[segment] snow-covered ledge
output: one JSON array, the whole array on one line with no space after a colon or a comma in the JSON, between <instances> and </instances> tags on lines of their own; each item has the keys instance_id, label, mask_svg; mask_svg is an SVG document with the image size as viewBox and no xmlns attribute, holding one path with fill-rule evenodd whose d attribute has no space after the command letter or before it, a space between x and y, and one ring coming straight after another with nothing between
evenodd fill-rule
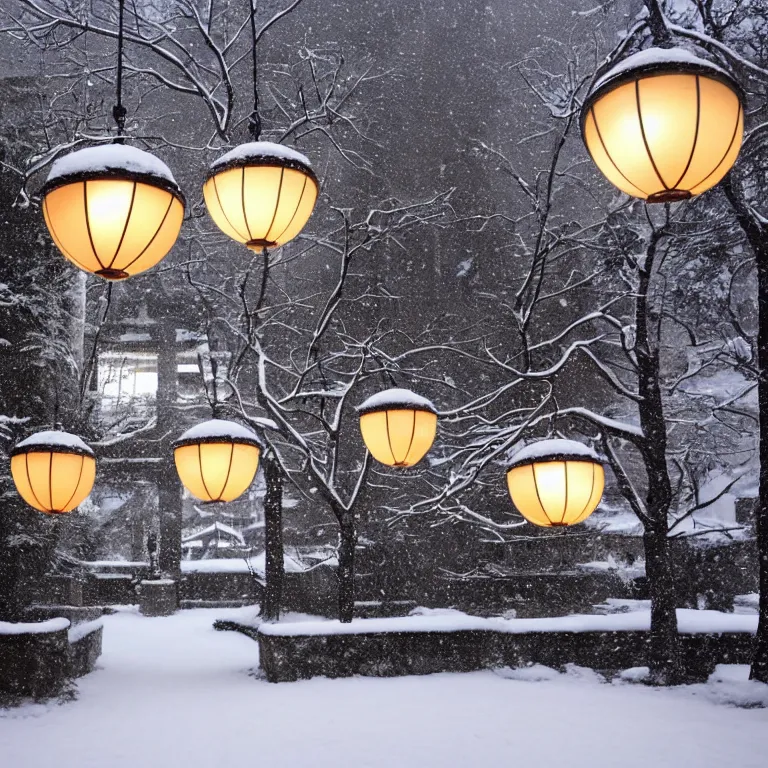
<instances>
[{"instance_id":1,"label":"snow-covered ledge","mask_svg":"<svg viewBox=\"0 0 768 768\"><path fill-rule=\"evenodd\" d=\"M472 616L456 611L443 611L432 614L389 618L355 619L350 623L341 623L336 620L326 620L262 624L259 630L262 634L287 636L339 635L404 632L429 632L492 631L513 634L550 632L617 632L648 631L650 627L650 610L605 615L580 615L546 618L505 619L500 617L485 618ZM756 633L758 615L733 614L707 610L677 609L680 634Z\"/></svg>"},{"instance_id":2,"label":"snow-covered ledge","mask_svg":"<svg viewBox=\"0 0 768 768\"><path fill-rule=\"evenodd\" d=\"M258 629L261 665L268 681L281 682L322 676L335 678L359 675L393 676L540 664L556 668L568 663L609 671L647 666L649 610L613 615L583 615L536 619L476 618L453 610L398 618L357 619L348 624L314 620L287 623L261 624ZM684 672L691 681L706 680L717 663L749 663L758 616L678 609Z\"/></svg>"},{"instance_id":3,"label":"snow-covered ledge","mask_svg":"<svg viewBox=\"0 0 768 768\"><path fill-rule=\"evenodd\" d=\"M41 634L57 632L70 629L70 621L65 618L54 618L45 621L37 622L10 622L0 621L0 636L6 635Z\"/></svg>"}]
</instances>

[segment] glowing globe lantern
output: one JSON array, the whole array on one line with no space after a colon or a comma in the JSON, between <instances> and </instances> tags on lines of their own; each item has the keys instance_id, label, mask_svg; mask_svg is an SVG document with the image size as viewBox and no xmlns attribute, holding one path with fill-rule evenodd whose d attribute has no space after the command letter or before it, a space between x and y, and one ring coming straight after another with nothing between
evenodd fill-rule
<instances>
[{"instance_id":1,"label":"glowing globe lantern","mask_svg":"<svg viewBox=\"0 0 768 768\"><path fill-rule=\"evenodd\" d=\"M184 198L168 167L156 157L134 147L118 144L106 144L76 151L55 161L42 191L44 217L52 239L65 257L79 268L109 280L119 280L142 272L154 266L167 255L178 237L184 213Z\"/></svg>"},{"instance_id":2,"label":"glowing globe lantern","mask_svg":"<svg viewBox=\"0 0 768 768\"><path fill-rule=\"evenodd\" d=\"M42 431L27 438L16 445L11 451L11 474L19 494L31 507L48 514L60 514L70 512L86 499L94 486L96 467L94 453L79 437L63 431Z\"/></svg>"},{"instance_id":3,"label":"glowing globe lantern","mask_svg":"<svg viewBox=\"0 0 768 768\"><path fill-rule=\"evenodd\" d=\"M289 148L270 142L252 142L237 147L211 164L203 189L204 198L209 213L218 227L231 238L256 251L278 247L290 241L301 232L311 215L319 192L319 184L308 159L303 155Z\"/></svg>"},{"instance_id":4,"label":"glowing globe lantern","mask_svg":"<svg viewBox=\"0 0 768 768\"><path fill-rule=\"evenodd\" d=\"M361 433L366 446L375 459L385 465L396 467L410 467L419 462L430 449L435 439L437 423L437 411L430 401L406 389L392 388L372 396L358 407Z\"/></svg>"},{"instance_id":5,"label":"glowing globe lantern","mask_svg":"<svg viewBox=\"0 0 768 768\"><path fill-rule=\"evenodd\" d=\"M600 458L591 448L575 441L560 439L541 440L520 450L513 456L507 472L507 482L510 495L517 509L529 522L542 527L568 526L584 521L596 508L602 497L604 485L604 471Z\"/></svg>"},{"instance_id":6,"label":"glowing globe lantern","mask_svg":"<svg viewBox=\"0 0 768 768\"><path fill-rule=\"evenodd\" d=\"M740 149L743 135L744 111L741 87L726 70L683 49L651 48L628 57L598 79L585 100L581 115L583 137L592 158L606 178L627 194L652 202L675 202L700 194L717 184L734 164Z\"/></svg>"},{"instance_id":7,"label":"glowing globe lantern","mask_svg":"<svg viewBox=\"0 0 768 768\"><path fill-rule=\"evenodd\" d=\"M174 444L174 455L177 471L183 485L196 497L205 502L229 502L241 496L251 484L257 471L262 447L261 443L254 433L238 423L226 420L213 419L195 426L185 432Z\"/></svg>"}]
</instances>

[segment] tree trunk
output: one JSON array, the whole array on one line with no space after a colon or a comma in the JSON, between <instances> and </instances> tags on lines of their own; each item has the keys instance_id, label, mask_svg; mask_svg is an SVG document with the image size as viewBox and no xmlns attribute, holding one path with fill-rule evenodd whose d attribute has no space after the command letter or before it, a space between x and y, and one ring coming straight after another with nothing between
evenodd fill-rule
<instances>
[{"instance_id":1,"label":"tree trunk","mask_svg":"<svg viewBox=\"0 0 768 768\"><path fill-rule=\"evenodd\" d=\"M649 662L652 678L656 683L670 685L683 681L676 611L676 589L667 538L669 509L672 499L672 490L667 465L667 435L660 381L660 364L658 342L660 333L659 320L649 305L649 294L657 246L663 235L659 230L653 232L646 253L645 265L641 271L636 308L636 352L638 372L639 415L644 437L642 452L647 478L646 511L648 519L643 521L646 570L651 599L650 655Z\"/></svg>"},{"instance_id":2,"label":"tree trunk","mask_svg":"<svg viewBox=\"0 0 768 768\"><path fill-rule=\"evenodd\" d=\"M759 372L758 385L759 420L759 498L755 514L758 560L759 586L759 616L755 650L751 668L750 678L768 684L768 232L765 232L763 252L758 252L758 308L759 318L757 355Z\"/></svg>"},{"instance_id":3,"label":"tree trunk","mask_svg":"<svg viewBox=\"0 0 768 768\"><path fill-rule=\"evenodd\" d=\"M666 526L657 531L646 528L643 538L646 561L646 573L648 580L651 598L651 619L649 663L653 683L661 685L674 685L683 681L676 611L676 586L670 560Z\"/></svg>"},{"instance_id":4,"label":"tree trunk","mask_svg":"<svg viewBox=\"0 0 768 768\"><path fill-rule=\"evenodd\" d=\"M755 650L749 677L768 684L768 226L756 217L734 185L732 177L727 177L723 189L733 208L740 226L745 233L755 255L758 278L758 313L757 362L759 373L757 382L759 431L759 473L758 502L755 512L759 584L759 616Z\"/></svg>"},{"instance_id":5,"label":"tree trunk","mask_svg":"<svg viewBox=\"0 0 768 768\"><path fill-rule=\"evenodd\" d=\"M181 544L183 524L182 517L182 498L170 446L164 441L159 445L165 457L158 481L158 506L160 533L159 550L159 564L164 577L180 580ZM175 322L166 318L159 328L155 337L158 351L158 378L156 402L158 431L161 435L173 434L175 427L175 410L177 394L177 371Z\"/></svg>"},{"instance_id":6,"label":"tree trunk","mask_svg":"<svg viewBox=\"0 0 768 768\"><path fill-rule=\"evenodd\" d=\"M353 620L354 606L354 563L357 540L357 532L352 514L345 512L337 516L339 520L339 533L338 564L337 574L338 578L338 600L339 620L343 623L349 623Z\"/></svg>"},{"instance_id":7,"label":"tree trunk","mask_svg":"<svg viewBox=\"0 0 768 768\"><path fill-rule=\"evenodd\" d=\"M283 477L280 465L271 452L266 452L263 463L266 491L264 503L265 525L265 542L266 560L265 571L266 583L261 614L264 621L278 621L280 616L284 571L284 554L282 528Z\"/></svg>"}]
</instances>

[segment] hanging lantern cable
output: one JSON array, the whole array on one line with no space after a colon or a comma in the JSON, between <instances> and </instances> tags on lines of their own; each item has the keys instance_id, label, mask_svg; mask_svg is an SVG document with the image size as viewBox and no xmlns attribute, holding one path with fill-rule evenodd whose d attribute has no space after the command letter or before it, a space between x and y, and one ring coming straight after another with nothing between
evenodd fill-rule
<instances>
[{"instance_id":1,"label":"hanging lantern cable","mask_svg":"<svg viewBox=\"0 0 768 768\"><path fill-rule=\"evenodd\" d=\"M58 381L54 379L54 399L53 408L52 431L63 431L63 426L60 420L60 402Z\"/></svg>"},{"instance_id":2,"label":"hanging lantern cable","mask_svg":"<svg viewBox=\"0 0 768 768\"><path fill-rule=\"evenodd\" d=\"M258 142L260 139L262 128L262 124L259 112L258 73L257 40L256 17L257 4L255 0L249 0L251 6L250 21L252 37L252 64L253 86L253 109L249 118L248 125L253 141ZM262 255L265 260L268 259L268 251L266 245L262 249Z\"/></svg>"},{"instance_id":3,"label":"hanging lantern cable","mask_svg":"<svg viewBox=\"0 0 768 768\"><path fill-rule=\"evenodd\" d=\"M113 143L119 144L123 144L125 140L125 124L127 111L122 102L123 55L124 35L124 14L125 0L119 0L118 44L117 55L116 96L116 102L113 108L113 116L117 125L117 136Z\"/></svg>"},{"instance_id":4,"label":"hanging lantern cable","mask_svg":"<svg viewBox=\"0 0 768 768\"><path fill-rule=\"evenodd\" d=\"M254 141L259 141L262 129L262 123L259 114L258 71L257 44L256 13L257 5L256 0L249 0L251 8L250 19L252 38L252 62L253 84L253 110L249 118L249 129Z\"/></svg>"},{"instance_id":5,"label":"hanging lantern cable","mask_svg":"<svg viewBox=\"0 0 768 768\"><path fill-rule=\"evenodd\" d=\"M210 402L212 413L212 419L218 419L220 414L220 408L218 400L218 385L217 381L218 375L218 361L212 355L211 357L212 387Z\"/></svg>"}]
</instances>

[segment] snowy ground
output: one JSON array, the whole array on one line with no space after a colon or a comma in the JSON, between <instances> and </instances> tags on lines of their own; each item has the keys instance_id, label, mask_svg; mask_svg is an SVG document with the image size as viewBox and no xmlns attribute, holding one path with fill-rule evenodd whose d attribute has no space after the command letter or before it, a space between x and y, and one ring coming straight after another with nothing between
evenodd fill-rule
<instances>
[{"instance_id":1,"label":"snowy ground","mask_svg":"<svg viewBox=\"0 0 768 768\"><path fill-rule=\"evenodd\" d=\"M105 619L104 650L99 669L79 682L79 699L67 704L31 705L0 713L0 765L16 768L167 768L263 764L274 768L307 765L317 768L445 768L523 765L527 768L616 768L680 768L765 768L768 752L768 710L735 708L727 703L768 703L767 687L745 682L746 668L719 668L716 682L671 690L657 690L627 683L602 683L592 671L572 668L565 675L543 668L389 679L316 680L275 686L248 675L257 665L257 644L242 635L212 631L212 620L236 613L222 610L193 610L169 618L147 619L128 611Z\"/></svg>"}]
</instances>

